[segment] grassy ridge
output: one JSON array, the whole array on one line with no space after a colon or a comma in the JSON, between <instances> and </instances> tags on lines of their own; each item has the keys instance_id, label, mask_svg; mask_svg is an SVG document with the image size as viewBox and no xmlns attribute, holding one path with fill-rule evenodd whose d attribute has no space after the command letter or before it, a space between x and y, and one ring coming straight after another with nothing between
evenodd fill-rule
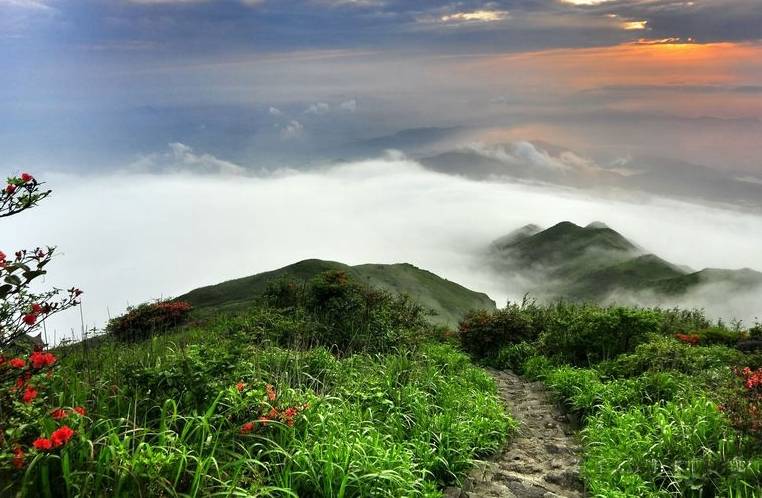
<instances>
[{"instance_id":1,"label":"grassy ridge","mask_svg":"<svg viewBox=\"0 0 762 498\"><path fill-rule=\"evenodd\" d=\"M322 272L344 270L357 283L384 290L396 294L408 294L416 303L436 314L431 317L433 323L445 324L455 327L460 319L471 309L495 309L495 303L485 294L472 291L460 285L409 264L394 264L390 265L370 264L351 266L336 262L310 259L287 266L280 269L193 290L176 299L189 302L198 309L210 313L216 313L220 311L241 312L252 306L267 288L269 282L281 280L294 282L300 286Z\"/></svg>"}]
</instances>

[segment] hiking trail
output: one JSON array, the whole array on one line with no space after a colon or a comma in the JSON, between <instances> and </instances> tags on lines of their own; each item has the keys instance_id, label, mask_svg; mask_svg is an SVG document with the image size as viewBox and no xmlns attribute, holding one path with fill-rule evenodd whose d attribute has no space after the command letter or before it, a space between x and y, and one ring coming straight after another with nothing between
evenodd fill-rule
<instances>
[{"instance_id":1,"label":"hiking trail","mask_svg":"<svg viewBox=\"0 0 762 498\"><path fill-rule=\"evenodd\" d=\"M562 410L550 400L542 382L530 382L511 372L488 369L489 373L495 378L499 395L508 405L512 415L519 423L519 431L504 449L484 463L475 467L463 482L463 488L447 488L444 493L445 498L554 498L558 497L579 498L587 496L579 476L579 457L580 447L573 426Z\"/></svg>"}]
</instances>

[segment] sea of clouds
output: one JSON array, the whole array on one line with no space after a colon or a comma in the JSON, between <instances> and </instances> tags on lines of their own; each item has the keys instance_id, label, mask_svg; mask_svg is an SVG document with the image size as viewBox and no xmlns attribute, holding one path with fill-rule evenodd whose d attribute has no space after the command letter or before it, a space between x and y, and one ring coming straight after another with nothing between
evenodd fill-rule
<instances>
[{"instance_id":1,"label":"sea of clouds","mask_svg":"<svg viewBox=\"0 0 762 498\"><path fill-rule=\"evenodd\" d=\"M177 144L166 157L146 157L118 173L95 175L35 172L54 193L37 208L3 220L3 252L49 244L58 246L59 256L52 262L41 288L78 286L83 289L81 314L73 310L52 318L45 329L50 340L80 335L82 329L102 328L109 317L123 313L127 306L158 298L178 296L194 288L277 268L311 257L353 264L408 262L476 290L485 292L500 305L522 298L524 289L508 286L490 270L482 254L492 240L530 222L546 228L566 219L583 226L597 219L665 260L699 269L709 267L762 269L762 216L725 207L707 206L619 191L592 193L537 184L481 182L430 172L398 152L383 157L304 171L281 170L271 174L250 175L211 156L197 155ZM713 315L752 321L762 314L760 295L740 303L723 302L723 295L710 295L695 302Z\"/></svg>"}]
</instances>

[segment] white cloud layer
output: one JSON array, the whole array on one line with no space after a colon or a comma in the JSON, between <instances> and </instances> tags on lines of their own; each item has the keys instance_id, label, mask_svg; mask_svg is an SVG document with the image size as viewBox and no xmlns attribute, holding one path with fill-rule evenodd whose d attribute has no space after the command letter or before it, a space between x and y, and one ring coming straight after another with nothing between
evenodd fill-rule
<instances>
[{"instance_id":1,"label":"white cloud layer","mask_svg":"<svg viewBox=\"0 0 762 498\"><path fill-rule=\"evenodd\" d=\"M341 165L319 172L286 172L266 178L252 176L124 174L96 177L33 172L55 192L39 208L3 220L3 252L10 253L19 248L55 243L62 254L50 266L44 288L78 286L85 290L82 309L86 328L103 326L108 316L120 315L127 306L160 297L177 296L194 288L281 267L305 258L321 258L353 264L409 262L474 289L485 291L500 304L522 297L522 289L504 287L477 256L494 239L530 222L547 227L565 219L582 225L599 219L660 257L693 267L762 268L762 218L749 214L648 197L631 201L593 198L574 190L504 183L476 182L426 171L414 162L398 155L379 159ZM54 327L58 338L80 328L79 313L70 312L53 320L47 330L51 339ZM201 161L204 157L179 144L174 144L170 155L181 163ZM762 311L746 309L748 321ZM710 312L725 312L729 307L715 306Z\"/></svg>"},{"instance_id":2,"label":"white cloud layer","mask_svg":"<svg viewBox=\"0 0 762 498\"><path fill-rule=\"evenodd\" d=\"M196 154L191 147L177 142L168 144L169 151L164 153L149 154L140 158L128 166L128 170L132 172L154 173L158 172L171 173L216 174L239 175L245 173L245 169L231 162L219 159L209 154Z\"/></svg>"}]
</instances>

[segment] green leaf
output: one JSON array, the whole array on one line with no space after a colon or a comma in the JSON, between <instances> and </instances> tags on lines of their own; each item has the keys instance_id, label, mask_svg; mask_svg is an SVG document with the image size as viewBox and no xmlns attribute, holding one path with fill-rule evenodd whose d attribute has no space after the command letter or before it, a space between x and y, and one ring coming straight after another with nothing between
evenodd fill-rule
<instances>
[{"instance_id":1,"label":"green leaf","mask_svg":"<svg viewBox=\"0 0 762 498\"><path fill-rule=\"evenodd\" d=\"M14 275L9 275L4 278L6 283L16 286L21 286L22 282L20 278L18 276Z\"/></svg>"},{"instance_id":2,"label":"green leaf","mask_svg":"<svg viewBox=\"0 0 762 498\"><path fill-rule=\"evenodd\" d=\"M27 282L32 280L42 275L46 274L46 271L42 270L37 270L33 271L29 270L24 272L23 275L24 278Z\"/></svg>"}]
</instances>

